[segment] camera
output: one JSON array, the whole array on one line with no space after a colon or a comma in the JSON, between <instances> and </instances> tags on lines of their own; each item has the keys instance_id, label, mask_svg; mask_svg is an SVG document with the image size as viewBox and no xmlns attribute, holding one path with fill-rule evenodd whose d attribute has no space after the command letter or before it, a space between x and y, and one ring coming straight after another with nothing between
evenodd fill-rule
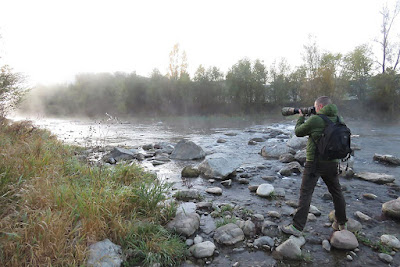
<instances>
[{"instance_id":1,"label":"camera","mask_svg":"<svg viewBox=\"0 0 400 267\"><path fill-rule=\"evenodd\" d=\"M316 114L316 111L314 106L310 106L312 107L297 108L289 107L283 107L281 112L283 116L288 116L296 114L299 114L300 109L303 115L309 116L313 114Z\"/></svg>"}]
</instances>

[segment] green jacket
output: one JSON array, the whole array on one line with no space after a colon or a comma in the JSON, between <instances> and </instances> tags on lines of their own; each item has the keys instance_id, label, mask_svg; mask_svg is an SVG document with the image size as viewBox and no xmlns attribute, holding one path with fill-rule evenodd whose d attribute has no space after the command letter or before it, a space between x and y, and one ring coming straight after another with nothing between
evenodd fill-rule
<instances>
[{"instance_id":1,"label":"green jacket","mask_svg":"<svg viewBox=\"0 0 400 267\"><path fill-rule=\"evenodd\" d=\"M305 117L301 115L298 120L295 127L295 135L298 137L311 136L318 144L318 142L325 127L326 126L324 121L320 116L313 115L305 121ZM323 114L327 116L333 122L337 122L338 110L336 104L330 104L323 107L317 114ZM316 147L312 139L308 137L306 157L306 161L314 161ZM338 162L338 160L330 160L330 162ZM326 162L326 160L322 160L320 157L319 161L322 161ZM343 121L342 117L340 120Z\"/></svg>"}]
</instances>

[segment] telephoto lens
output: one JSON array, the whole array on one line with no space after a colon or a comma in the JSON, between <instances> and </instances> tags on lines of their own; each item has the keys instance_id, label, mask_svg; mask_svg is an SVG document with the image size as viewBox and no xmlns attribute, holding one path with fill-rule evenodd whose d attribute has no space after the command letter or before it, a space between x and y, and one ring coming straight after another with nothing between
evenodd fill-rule
<instances>
[{"instance_id":1,"label":"telephoto lens","mask_svg":"<svg viewBox=\"0 0 400 267\"><path fill-rule=\"evenodd\" d=\"M296 114L300 113L298 112L300 111L296 108L290 107L283 107L281 111L283 116L288 116Z\"/></svg>"}]
</instances>

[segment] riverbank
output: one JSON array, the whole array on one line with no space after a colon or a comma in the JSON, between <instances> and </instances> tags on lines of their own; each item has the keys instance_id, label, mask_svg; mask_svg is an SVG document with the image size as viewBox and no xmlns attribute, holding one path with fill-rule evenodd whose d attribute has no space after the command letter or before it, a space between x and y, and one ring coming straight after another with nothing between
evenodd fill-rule
<instances>
[{"instance_id":1,"label":"riverbank","mask_svg":"<svg viewBox=\"0 0 400 267\"><path fill-rule=\"evenodd\" d=\"M131 251L131 255L125 253L125 261L134 264L145 264L160 263L164 265L176 265L186 257L186 247L179 237L165 231L163 226L175 215L175 206L161 205L169 188L168 184L159 182L156 177L134 164L117 166L113 168L90 166L80 161L78 156L82 152L82 148L63 144L47 130L40 129L27 122L13 123L2 119L0 130L0 173L1 177L0 190L0 266L19 266L23 265L38 266L76 266L85 265L91 251L90 246L101 240L108 239L121 246L124 252Z\"/></svg>"}]
</instances>

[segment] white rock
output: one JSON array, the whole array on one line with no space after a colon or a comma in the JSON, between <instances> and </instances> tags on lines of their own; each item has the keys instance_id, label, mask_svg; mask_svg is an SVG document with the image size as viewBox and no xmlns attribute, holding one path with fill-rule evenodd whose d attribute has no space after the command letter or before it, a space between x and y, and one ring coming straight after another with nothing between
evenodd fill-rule
<instances>
[{"instance_id":1,"label":"white rock","mask_svg":"<svg viewBox=\"0 0 400 267\"><path fill-rule=\"evenodd\" d=\"M393 248L400 249L400 242L395 236L391 235L382 235L380 239L382 243Z\"/></svg>"},{"instance_id":2,"label":"white rock","mask_svg":"<svg viewBox=\"0 0 400 267\"><path fill-rule=\"evenodd\" d=\"M215 246L211 241L206 241L204 242L203 242L193 245L189 250L195 258L202 258L211 257L214 253L216 247Z\"/></svg>"},{"instance_id":3,"label":"white rock","mask_svg":"<svg viewBox=\"0 0 400 267\"><path fill-rule=\"evenodd\" d=\"M387 202L382 205L382 212L388 216L394 218L400 219L400 196L398 199L392 200Z\"/></svg>"},{"instance_id":4,"label":"white rock","mask_svg":"<svg viewBox=\"0 0 400 267\"><path fill-rule=\"evenodd\" d=\"M259 185L257 189L256 194L262 197L266 197L270 196L273 191L274 193L274 186L270 184L265 183L260 185Z\"/></svg>"},{"instance_id":5,"label":"white rock","mask_svg":"<svg viewBox=\"0 0 400 267\"><path fill-rule=\"evenodd\" d=\"M395 179L395 177L391 175L380 173L361 172L359 173L355 173L354 176L361 179L372 182L380 184L384 184L393 182Z\"/></svg>"},{"instance_id":6,"label":"white rock","mask_svg":"<svg viewBox=\"0 0 400 267\"><path fill-rule=\"evenodd\" d=\"M287 240L276 248L276 251L285 258L290 259L296 260L300 260L302 255L300 247L295 240L291 239L289 239Z\"/></svg>"},{"instance_id":7,"label":"white rock","mask_svg":"<svg viewBox=\"0 0 400 267\"><path fill-rule=\"evenodd\" d=\"M380 260L386 263L390 263L393 262L393 258L389 255L384 253L381 253L378 255Z\"/></svg>"},{"instance_id":8,"label":"white rock","mask_svg":"<svg viewBox=\"0 0 400 267\"><path fill-rule=\"evenodd\" d=\"M322 242L322 246L325 250L329 252L331 250L331 246L328 240L323 240Z\"/></svg>"},{"instance_id":9,"label":"white rock","mask_svg":"<svg viewBox=\"0 0 400 267\"><path fill-rule=\"evenodd\" d=\"M216 195L221 195L222 193L222 189L218 187L210 187L212 188L207 188L206 191L208 193Z\"/></svg>"},{"instance_id":10,"label":"white rock","mask_svg":"<svg viewBox=\"0 0 400 267\"><path fill-rule=\"evenodd\" d=\"M196 235L196 237L194 239L194 244L202 243L203 241L203 237L202 237L198 235Z\"/></svg>"}]
</instances>

